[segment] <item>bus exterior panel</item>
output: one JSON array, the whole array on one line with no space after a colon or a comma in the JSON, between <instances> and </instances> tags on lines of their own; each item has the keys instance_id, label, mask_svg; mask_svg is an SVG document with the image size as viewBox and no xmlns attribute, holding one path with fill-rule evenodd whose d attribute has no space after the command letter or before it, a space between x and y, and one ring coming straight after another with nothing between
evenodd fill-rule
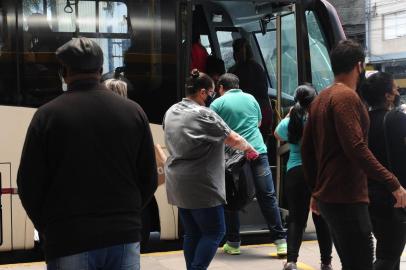
<instances>
[{"instance_id":1,"label":"bus exterior panel","mask_svg":"<svg viewBox=\"0 0 406 270\"><path fill-rule=\"evenodd\" d=\"M16 178L22 150L24 143L26 133L30 122L36 109L10 106L0 106L0 123L2 123L2 131L0 134L0 165L2 176L2 190L9 189L9 194L2 194L1 199L3 214L2 218L3 224L3 243L0 247L1 251L25 249L30 249L34 247L34 229L23 208L17 193L12 191L17 189Z\"/></svg>"}]
</instances>

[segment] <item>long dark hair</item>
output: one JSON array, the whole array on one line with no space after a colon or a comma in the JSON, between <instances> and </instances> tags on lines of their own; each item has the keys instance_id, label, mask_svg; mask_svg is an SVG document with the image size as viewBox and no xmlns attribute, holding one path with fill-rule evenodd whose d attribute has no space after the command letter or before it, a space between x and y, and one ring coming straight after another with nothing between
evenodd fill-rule
<instances>
[{"instance_id":1,"label":"long dark hair","mask_svg":"<svg viewBox=\"0 0 406 270\"><path fill-rule=\"evenodd\" d=\"M243 38L239 38L234 41L232 45L233 49L233 54L236 61L237 61L237 57L239 63L244 63L253 58L253 54L252 49L247 39Z\"/></svg>"},{"instance_id":2,"label":"long dark hair","mask_svg":"<svg viewBox=\"0 0 406 270\"><path fill-rule=\"evenodd\" d=\"M296 90L294 99L296 103L292 108L290 112L289 118L290 118L288 126L288 142L294 144L298 144L302 137L304 125L304 119L306 115L308 109L312 101L313 101L317 94L316 90L309 84L299 85Z\"/></svg>"},{"instance_id":3,"label":"long dark hair","mask_svg":"<svg viewBox=\"0 0 406 270\"><path fill-rule=\"evenodd\" d=\"M190 74L186 81L186 86L185 88L186 96L192 96L196 94L200 89L205 89L207 90L215 85L212 79L206 74L202 72L200 72L196 69L193 69Z\"/></svg>"},{"instance_id":4,"label":"long dark hair","mask_svg":"<svg viewBox=\"0 0 406 270\"><path fill-rule=\"evenodd\" d=\"M384 72L377 72L372 75L365 80L361 86L361 94L363 98L368 104L368 105L373 107L376 106L384 105L386 101L386 97L385 94L392 93L393 89L394 78L391 74Z\"/></svg>"}]
</instances>

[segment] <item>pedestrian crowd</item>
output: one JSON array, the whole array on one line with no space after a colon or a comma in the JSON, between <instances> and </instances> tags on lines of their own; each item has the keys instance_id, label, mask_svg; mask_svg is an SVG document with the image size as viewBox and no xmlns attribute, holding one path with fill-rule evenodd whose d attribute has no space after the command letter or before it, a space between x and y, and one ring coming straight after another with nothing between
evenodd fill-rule
<instances>
[{"instance_id":1,"label":"pedestrian crowd","mask_svg":"<svg viewBox=\"0 0 406 270\"><path fill-rule=\"evenodd\" d=\"M288 258L282 270L296 270L304 230L311 210L320 249L320 270L331 270L333 243L344 270L399 270L401 257L406 241L406 169L404 162L406 154L406 113L401 109L398 89L392 75L380 71L366 78L364 50L359 44L351 40L341 41L331 52L331 64L335 79L333 84L319 93L308 83L298 86L294 95L294 104L273 130L272 106L268 96L268 85L265 70L255 61L249 42L242 38L233 42L235 65L226 72L223 61L207 53L196 36L192 50L192 68L185 85L185 98L168 109L162 123L168 156L165 162L165 179L168 202L177 207L183 230L183 250L187 270L202 270L208 268L222 242L225 254L241 255L239 210L244 206L232 207L226 203L237 193L243 199L244 188L233 194L229 178L252 185L259 207L269 229L269 240L275 243L278 255ZM139 105L127 98L127 83L119 79L109 79L101 83L103 52L95 42L86 38L76 38L57 49L56 56L62 67L60 73L68 87L67 92L38 109L29 126L18 172L17 183L22 204L39 233L49 270L98 269L140 270L140 245L142 230L142 213L154 195L158 179L153 140L147 117ZM283 225L269 162L268 143L272 134L277 140L288 143L290 152L283 186L289 212L287 230ZM229 168L230 151L235 167Z\"/></svg>"}]
</instances>

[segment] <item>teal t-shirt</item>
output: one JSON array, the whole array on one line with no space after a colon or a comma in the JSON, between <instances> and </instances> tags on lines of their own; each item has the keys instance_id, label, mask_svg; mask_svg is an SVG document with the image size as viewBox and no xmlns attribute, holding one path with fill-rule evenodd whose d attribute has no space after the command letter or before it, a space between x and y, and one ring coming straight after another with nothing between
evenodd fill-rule
<instances>
[{"instance_id":1,"label":"teal t-shirt","mask_svg":"<svg viewBox=\"0 0 406 270\"><path fill-rule=\"evenodd\" d=\"M245 93L241 90L237 89L230 89L223 96L215 100L211 103L210 108L218 114L227 124L231 129L246 139L254 148L259 154L267 153L267 148L264 143L263 138L260 132L258 125L262 118L260 107L258 103L252 95Z\"/></svg>"},{"instance_id":2,"label":"teal t-shirt","mask_svg":"<svg viewBox=\"0 0 406 270\"><path fill-rule=\"evenodd\" d=\"M289 159L287 165L287 170L289 170L294 167L302 165L301 148L301 144L293 144L289 143L290 150ZM289 117L286 117L280 122L275 131L278 135L283 141L288 141L288 131Z\"/></svg>"}]
</instances>

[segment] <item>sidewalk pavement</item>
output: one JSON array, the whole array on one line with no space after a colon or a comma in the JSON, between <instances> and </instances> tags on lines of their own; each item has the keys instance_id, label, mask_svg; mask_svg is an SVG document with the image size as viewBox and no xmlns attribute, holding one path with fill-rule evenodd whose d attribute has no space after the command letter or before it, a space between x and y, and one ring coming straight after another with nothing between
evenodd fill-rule
<instances>
[{"instance_id":1,"label":"sidewalk pavement","mask_svg":"<svg viewBox=\"0 0 406 270\"><path fill-rule=\"evenodd\" d=\"M233 256L224 254L220 248L217 254L208 270L246 270L261 269L282 270L284 260L274 256L276 252L276 247L272 244L267 244L263 245L242 246L242 254ZM173 251L171 252L164 252L145 254L141 255L141 270L186 270L182 251ZM319 270L319 251L317 241L308 241L302 243L298 265L300 270ZM45 264L42 262L38 263L30 263L10 265L0 265L0 270L8 270L12 269L25 270L45 270ZM336 252L334 250L333 257L333 268L336 270L342 269ZM406 254L402 257L401 270L406 270Z\"/></svg>"}]
</instances>

